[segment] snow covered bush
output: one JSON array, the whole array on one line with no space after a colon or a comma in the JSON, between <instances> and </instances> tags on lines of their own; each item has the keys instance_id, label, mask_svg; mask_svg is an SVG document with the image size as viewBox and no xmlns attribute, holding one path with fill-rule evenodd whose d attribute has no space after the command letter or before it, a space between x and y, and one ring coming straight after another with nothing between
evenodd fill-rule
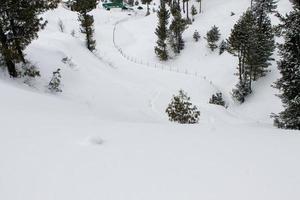
<instances>
[{"instance_id":1,"label":"snow covered bush","mask_svg":"<svg viewBox=\"0 0 300 200\"><path fill-rule=\"evenodd\" d=\"M194 40L197 42L198 42L201 37L198 31L196 29L193 35Z\"/></svg>"},{"instance_id":2,"label":"snow covered bush","mask_svg":"<svg viewBox=\"0 0 300 200\"><path fill-rule=\"evenodd\" d=\"M245 83L238 83L234 89L232 91L232 95L234 99L241 103L244 103L245 99L246 96L252 93L251 86L249 84Z\"/></svg>"},{"instance_id":3,"label":"snow covered bush","mask_svg":"<svg viewBox=\"0 0 300 200\"><path fill-rule=\"evenodd\" d=\"M219 55L223 54L226 50L227 48L227 44L223 39L219 47Z\"/></svg>"},{"instance_id":4,"label":"snow covered bush","mask_svg":"<svg viewBox=\"0 0 300 200\"><path fill-rule=\"evenodd\" d=\"M53 72L53 75L49 83L48 88L51 92L62 92L61 85L61 78L60 69L58 68L57 70Z\"/></svg>"},{"instance_id":5,"label":"snow covered bush","mask_svg":"<svg viewBox=\"0 0 300 200\"><path fill-rule=\"evenodd\" d=\"M33 64L28 61L26 61L21 67L21 71L19 72L21 77L33 78L38 77L40 76L40 72L34 64Z\"/></svg>"},{"instance_id":6,"label":"snow covered bush","mask_svg":"<svg viewBox=\"0 0 300 200\"><path fill-rule=\"evenodd\" d=\"M215 95L214 93L209 101L210 104L220 105L221 106L226 107L225 105L225 101L223 99L222 93L216 93Z\"/></svg>"},{"instance_id":7,"label":"snow covered bush","mask_svg":"<svg viewBox=\"0 0 300 200\"><path fill-rule=\"evenodd\" d=\"M168 113L169 119L170 121L177 122L183 124L193 124L198 123L200 115L200 111L198 110L196 106L192 105L190 101L190 97L188 97L186 93L182 90L180 90L178 95L174 96L171 102L168 106L166 110L167 115Z\"/></svg>"}]
</instances>

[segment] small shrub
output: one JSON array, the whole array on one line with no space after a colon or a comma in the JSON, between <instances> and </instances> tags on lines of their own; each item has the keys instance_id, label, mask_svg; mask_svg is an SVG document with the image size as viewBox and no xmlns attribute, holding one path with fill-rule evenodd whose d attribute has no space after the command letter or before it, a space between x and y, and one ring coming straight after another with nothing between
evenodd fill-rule
<instances>
[{"instance_id":1,"label":"small shrub","mask_svg":"<svg viewBox=\"0 0 300 200\"><path fill-rule=\"evenodd\" d=\"M219 55L223 54L227 49L227 44L223 39L219 47Z\"/></svg>"},{"instance_id":2,"label":"small shrub","mask_svg":"<svg viewBox=\"0 0 300 200\"><path fill-rule=\"evenodd\" d=\"M168 113L169 119L170 121L177 122L183 124L193 124L198 123L200 115L200 111L198 111L197 107L192 105L190 101L190 97L188 97L186 93L182 90L179 90L179 95L173 96L173 98L171 102L168 106L166 110L167 115Z\"/></svg>"},{"instance_id":3,"label":"small shrub","mask_svg":"<svg viewBox=\"0 0 300 200\"><path fill-rule=\"evenodd\" d=\"M219 106L227 107L224 105L226 105L224 100L223 99L222 93L216 93L215 95L214 93L209 101L210 104L221 105Z\"/></svg>"},{"instance_id":4,"label":"small shrub","mask_svg":"<svg viewBox=\"0 0 300 200\"><path fill-rule=\"evenodd\" d=\"M201 37L198 31L196 29L193 35L194 40L197 42L198 42Z\"/></svg>"},{"instance_id":5,"label":"small shrub","mask_svg":"<svg viewBox=\"0 0 300 200\"><path fill-rule=\"evenodd\" d=\"M57 70L53 72L53 75L49 83L48 88L51 92L62 92L61 85L61 78L60 69L58 68Z\"/></svg>"},{"instance_id":6,"label":"small shrub","mask_svg":"<svg viewBox=\"0 0 300 200\"><path fill-rule=\"evenodd\" d=\"M241 83L241 82L236 85L236 86L237 87L232 90L232 95L234 99L241 103L244 103L245 99L245 97L252 93L252 91L250 85L246 83Z\"/></svg>"},{"instance_id":7,"label":"small shrub","mask_svg":"<svg viewBox=\"0 0 300 200\"><path fill-rule=\"evenodd\" d=\"M74 38L76 33L75 30L73 29L70 34L71 34L72 38L73 36Z\"/></svg>"}]
</instances>

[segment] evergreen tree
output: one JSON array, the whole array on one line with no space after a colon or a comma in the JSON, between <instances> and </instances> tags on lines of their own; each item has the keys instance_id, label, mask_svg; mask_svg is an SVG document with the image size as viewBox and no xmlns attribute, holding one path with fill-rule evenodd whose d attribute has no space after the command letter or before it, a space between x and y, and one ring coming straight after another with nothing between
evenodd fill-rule
<instances>
[{"instance_id":1,"label":"evergreen tree","mask_svg":"<svg viewBox=\"0 0 300 200\"><path fill-rule=\"evenodd\" d=\"M214 93L209 101L210 105L211 104L219 105L225 107L225 103L226 104L224 100L223 101L223 97L222 93L216 93L215 95Z\"/></svg>"},{"instance_id":2,"label":"evergreen tree","mask_svg":"<svg viewBox=\"0 0 300 200\"><path fill-rule=\"evenodd\" d=\"M239 101L244 103L244 99L251 91L251 84L253 79L252 77L253 73L253 69L257 66L258 59L257 48L259 48L257 38L258 40L257 33L257 26L255 17L252 11L248 10L238 21L235 25L227 42L228 46L227 48L228 52L235 56L237 56L239 61L238 66L238 72L237 74L239 78L239 82L236 87L233 91L233 97Z\"/></svg>"},{"instance_id":3,"label":"evergreen tree","mask_svg":"<svg viewBox=\"0 0 300 200\"><path fill-rule=\"evenodd\" d=\"M26 64L26 60L23 51L32 41L38 37L37 32L44 27L46 23L40 16L41 13L49 9L57 7L58 0L34 0L30 1L26 0L6 0L0 4L0 51L4 58L4 61L9 73L13 77L17 77L18 75L15 65L20 62Z\"/></svg>"},{"instance_id":4,"label":"evergreen tree","mask_svg":"<svg viewBox=\"0 0 300 200\"><path fill-rule=\"evenodd\" d=\"M197 42L198 42L201 36L200 35L198 31L196 29L193 35L194 40Z\"/></svg>"},{"instance_id":5,"label":"evergreen tree","mask_svg":"<svg viewBox=\"0 0 300 200\"><path fill-rule=\"evenodd\" d=\"M259 55L258 60L259 58L258 63L254 71L253 76L253 80L256 80L261 77L265 75L267 71L267 69L271 64L273 52L275 50L275 46L274 35L272 26L270 18L268 16L269 13L274 13L276 8L277 8L277 1L273 0L254 0L252 8L254 16L255 16L257 25L258 26L256 35L257 35L258 48L256 53Z\"/></svg>"},{"instance_id":6,"label":"evergreen tree","mask_svg":"<svg viewBox=\"0 0 300 200\"><path fill-rule=\"evenodd\" d=\"M156 29L155 34L157 35L158 39L156 43L157 43L157 47L156 45L155 50L156 55L160 58L160 60L164 61L168 59L168 55L167 48L166 40L168 35L168 30L167 28L168 22L170 15L169 11L166 9L166 5L165 0L161 0L161 3L159 11L158 10L157 14L159 21L158 26Z\"/></svg>"},{"instance_id":7,"label":"evergreen tree","mask_svg":"<svg viewBox=\"0 0 300 200\"><path fill-rule=\"evenodd\" d=\"M222 40L222 41L219 47L219 55L223 54L226 50L227 49L227 45L226 41Z\"/></svg>"},{"instance_id":8,"label":"evergreen tree","mask_svg":"<svg viewBox=\"0 0 300 200\"><path fill-rule=\"evenodd\" d=\"M197 15L197 10L195 6L193 5L192 4L191 10L191 14L193 18L194 21L194 16Z\"/></svg>"},{"instance_id":9,"label":"evergreen tree","mask_svg":"<svg viewBox=\"0 0 300 200\"><path fill-rule=\"evenodd\" d=\"M280 16L281 23L280 28L282 32L285 42L279 46L280 53L281 59L278 63L278 68L280 72L281 76L275 84L275 87L281 91L279 96L281 99L283 104L284 110L277 115L273 115L275 125L280 128L300 130L300 25L300 7L296 5L294 8L294 10L284 17Z\"/></svg>"},{"instance_id":10,"label":"evergreen tree","mask_svg":"<svg viewBox=\"0 0 300 200\"><path fill-rule=\"evenodd\" d=\"M219 42L220 36L220 32L218 28L219 27L214 26L211 28L212 29L208 31L206 37L208 44L209 48L213 51L218 47L216 43L218 40Z\"/></svg>"},{"instance_id":11,"label":"evergreen tree","mask_svg":"<svg viewBox=\"0 0 300 200\"><path fill-rule=\"evenodd\" d=\"M56 69L58 70L54 71L51 79L49 83L48 88L51 92L62 92L61 85L61 78L60 69Z\"/></svg>"},{"instance_id":12,"label":"evergreen tree","mask_svg":"<svg viewBox=\"0 0 300 200\"><path fill-rule=\"evenodd\" d=\"M185 43L182 37L183 32L186 30L187 26L186 20L183 19L181 14L181 10L180 9L179 4L175 3L176 4L172 7L171 11L173 18L173 19L170 26L169 37L169 42L174 52L175 53L179 54L184 48Z\"/></svg>"},{"instance_id":13,"label":"evergreen tree","mask_svg":"<svg viewBox=\"0 0 300 200\"><path fill-rule=\"evenodd\" d=\"M173 96L173 98L171 102L168 106L166 110L166 112L169 116L169 120L183 124L193 124L198 123L200 115L200 111L198 111L197 107L192 105L190 101L190 97L188 97L186 93L182 90L180 90L178 95L177 96Z\"/></svg>"},{"instance_id":14,"label":"evergreen tree","mask_svg":"<svg viewBox=\"0 0 300 200\"><path fill-rule=\"evenodd\" d=\"M75 0L74 5L74 10L78 12L79 12L79 18L78 18L81 24L81 32L86 35L86 44L87 48L91 51L93 51L95 50L96 42L93 38L94 30L93 26L94 22L94 19L92 15L88 14L89 12L95 8L96 8L96 5L97 1L95 0Z\"/></svg>"}]
</instances>

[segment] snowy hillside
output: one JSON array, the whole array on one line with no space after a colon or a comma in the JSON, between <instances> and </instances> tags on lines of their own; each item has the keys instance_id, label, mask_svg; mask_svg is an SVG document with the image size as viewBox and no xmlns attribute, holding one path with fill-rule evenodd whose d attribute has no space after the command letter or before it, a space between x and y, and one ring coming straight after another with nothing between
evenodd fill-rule
<instances>
[{"instance_id":1,"label":"snowy hillside","mask_svg":"<svg viewBox=\"0 0 300 200\"><path fill-rule=\"evenodd\" d=\"M242 106L232 101L230 93L237 80L235 75L237 59L226 53L220 56L207 48L204 36L211 26L216 25L220 28L222 39L226 39L236 21L249 5L249 0L203 0L203 13L196 16L195 21L183 35L187 45L182 54L165 63L161 63L154 54L154 48L156 37L154 33L157 23L157 18L155 12L145 18L145 9L133 12L114 9L107 11L100 5L92 13L95 19L95 37L97 41L97 51L93 54L85 48L84 37L80 32L77 14L61 6L44 14L44 18L48 20L46 28L39 33L39 37L26 50L27 57L38 66L41 72L41 77L25 85L22 80L14 81L1 73L0 80L0 199L15 200L172 200L300 200L300 138L299 131L289 131L277 129L272 125L270 114L279 112L282 108L280 100L274 95L278 92L270 86L279 77L275 62L269 74L254 84L255 90ZM184 89L190 96L201 112L199 125L181 125L169 122L165 110L172 97L180 89ZM53 73L59 67L62 72L62 93L58 94L49 93L46 88ZM212 94L222 91L229 106L228 109L207 103ZM282 14L287 12L292 8L288 0L279 0L278 9ZM194 42L192 37L194 30L198 30L202 37L198 43ZM64 33L60 31L58 25L60 19L65 27ZM62 59L68 57L70 61L63 64ZM149 7L157 8L157 1ZM277 24L277 20L273 15L272 21ZM193 0L191 4L199 5ZM230 16L231 11L237 15ZM75 36L70 35L74 29Z\"/></svg>"}]
</instances>

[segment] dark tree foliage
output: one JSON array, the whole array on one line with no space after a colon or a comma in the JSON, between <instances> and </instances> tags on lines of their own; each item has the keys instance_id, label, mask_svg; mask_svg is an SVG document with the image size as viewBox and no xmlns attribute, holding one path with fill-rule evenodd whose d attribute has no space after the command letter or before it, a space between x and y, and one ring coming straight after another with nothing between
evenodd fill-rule
<instances>
[{"instance_id":1,"label":"dark tree foliage","mask_svg":"<svg viewBox=\"0 0 300 200\"><path fill-rule=\"evenodd\" d=\"M170 26L169 39L170 44L174 52L174 53L179 54L184 48L185 43L182 37L183 32L187 29L187 24L186 20L182 18L181 11L179 5L180 4L174 3L176 4L172 7L171 11L173 18L173 19Z\"/></svg>"},{"instance_id":2,"label":"dark tree foliage","mask_svg":"<svg viewBox=\"0 0 300 200\"><path fill-rule=\"evenodd\" d=\"M222 93L216 93L215 95L214 93L209 101L210 105L211 104L219 105L225 107L226 104L224 100L223 99Z\"/></svg>"},{"instance_id":3,"label":"dark tree foliage","mask_svg":"<svg viewBox=\"0 0 300 200\"><path fill-rule=\"evenodd\" d=\"M41 13L49 9L55 8L57 6L58 0L7 0L0 3L0 51L4 58L4 62L6 66L11 77L17 77L18 75L15 65L20 62L26 63L25 56L23 52L26 47L35 39L38 37L37 32L41 29L46 25L46 21L43 20L40 16Z\"/></svg>"},{"instance_id":4,"label":"dark tree foliage","mask_svg":"<svg viewBox=\"0 0 300 200\"><path fill-rule=\"evenodd\" d=\"M158 56L160 60L164 61L168 59L167 45L166 42L168 35L168 30L167 28L168 22L170 15L169 11L166 9L166 5L165 0L161 0L161 3L159 11L158 10L157 14L159 21L158 25L155 32L158 38L157 43L156 41L157 45L155 48L155 52L157 56Z\"/></svg>"},{"instance_id":5,"label":"dark tree foliage","mask_svg":"<svg viewBox=\"0 0 300 200\"><path fill-rule=\"evenodd\" d=\"M95 8L96 8L97 2L97 0L75 0L74 4L73 6L75 11L79 12L79 18L78 18L81 24L81 32L86 35L86 44L87 48L91 51L93 51L95 50L96 42L93 37L94 31L93 25L94 23L94 19L92 15L88 14L89 12Z\"/></svg>"},{"instance_id":6,"label":"dark tree foliage","mask_svg":"<svg viewBox=\"0 0 300 200\"><path fill-rule=\"evenodd\" d=\"M238 70L237 74L239 78L239 82L236 87L233 91L233 97L240 102L244 102L246 96L251 93L251 85L253 70L257 64L258 56L257 51L258 45L256 33L257 33L257 26L255 17L252 11L248 10L238 21L235 25L227 42L228 46L227 47L227 51L233 55L238 57L239 62L238 63Z\"/></svg>"},{"instance_id":7,"label":"dark tree foliage","mask_svg":"<svg viewBox=\"0 0 300 200\"><path fill-rule=\"evenodd\" d=\"M300 24L300 7L296 5L294 8L294 10L284 17L279 15L281 22L280 27L281 33L284 38L284 43L279 45L281 59L278 63L278 68L280 72L281 76L276 82L274 86L281 92L279 96L283 104L284 110L277 115L273 115L274 119L274 123L277 127L287 129L293 129L300 130Z\"/></svg>"},{"instance_id":8,"label":"dark tree foliage","mask_svg":"<svg viewBox=\"0 0 300 200\"><path fill-rule=\"evenodd\" d=\"M180 90L178 95L174 96L171 102L168 106L166 110L166 112L169 116L169 120L183 124L193 124L198 123L200 115L200 111L198 111L197 107L193 105L190 101L190 97L188 97L186 93L182 90Z\"/></svg>"},{"instance_id":9,"label":"dark tree foliage","mask_svg":"<svg viewBox=\"0 0 300 200\"><path fill-rule=\"evenodd\" d=\"M61 85L61 77L60 70L59 68L55 71L54 71L51 79L49 83L48 88L51 92L62 92Z\"/></svg>"},{"instance_id":10,"label":"dark tree foliage","mask_svg":"<svg viewBox=\"0 0 300 200\"><path fill-rule=\"evenodd\" d=\"M214 26L211 28L212 29L208 31L206 35L206 37L208 44L209 48L213 51L219 46L215 43L219 41L220 37L220 32L218 28L219 27Z\"/></svg>"},{"instance_id":11,"label":"dark tree foliage","mask_svg":"<svg viewBox=\"0 0 300 200\"><path fill-rule=\"evenodd\" d=\"M219 55L223 54L227 49L227 44L225 40L222 40L220 45L219 48Z\"/></svg>"},{"instance_id":12,"label":"dark tree foliage","mask_svg":"<svg viewBox=\"0 0 300 200\"><path fill-rule=\"evenodd\" d=\"M198 42L201 37L198 31L196 29L193 35L194 40L197 42Z\"/></svg>"}]
</instances>

